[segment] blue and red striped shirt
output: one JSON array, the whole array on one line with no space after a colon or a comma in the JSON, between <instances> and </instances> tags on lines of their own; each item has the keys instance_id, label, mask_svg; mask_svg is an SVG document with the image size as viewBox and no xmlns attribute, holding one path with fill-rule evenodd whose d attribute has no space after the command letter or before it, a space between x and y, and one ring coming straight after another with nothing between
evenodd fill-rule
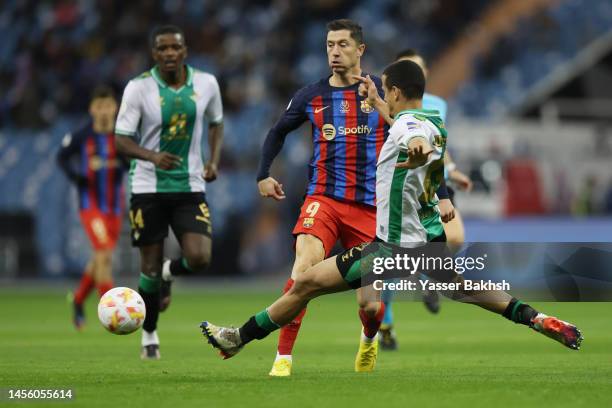
<instances>
[{"instance_id":1,"label":"blue and red striped shirt","mask_svg":"<svg viewBox=\"0 0 612 408\"><path fill-rule=\"evenodd\" d=\"M97 209L106 214L120 215L123 210L123 191L122 186L124 167L115 149L115 139L113 133L96 133L90 124L73 134L67 134L63 141L62 146L58 154L58 163L69 179L77 185L79 198L79 206L81 210L92 209Z\"/></svg>"},{"instance_id":2,"label":"blue and red striped shirt","mask_svg":"<svg viewBox=\"0 0 612 408\"><path fill-rule=\"evenodd\" d=\"M359 83L345 87L334 87L329 84L328 77L297 91L284 114L270 131L264 144L257 180L268 177L271 163L282 147L286 135L307 120L312 124L313 154L309 164L309 182L306 195L321 194L340 200L355 202L375 206L376 167L377 159L388 133L388 127L383 117L358 94ZM379 90L382 89L380 79L372 76Z\"/></svg>"}]
</instances>

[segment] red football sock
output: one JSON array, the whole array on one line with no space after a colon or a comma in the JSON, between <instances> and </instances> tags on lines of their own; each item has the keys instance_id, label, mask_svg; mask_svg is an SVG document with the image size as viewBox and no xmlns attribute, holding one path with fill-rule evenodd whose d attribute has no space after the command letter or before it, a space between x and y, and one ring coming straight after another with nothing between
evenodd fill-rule
<instances>
[{"instance_id":1,"label":"red football sock","mask_svg":"<svg viewBox=\"0 0 612 408\"><path fill-rule=\"evenodd\" d=\"M74 298L74 302L79 305L83 303L94 287L94 281L92 277L88 274L84 273L80 281L79 286L75 293Z\"/></svg>"},{"instance_id":2,"label":"red football sock","mask_svg":"<svg viewBox=\"0 0 612 408\"><path fill-rule=\"evenodd\" d=\"M304 308L294 320L280 329L278 348L277 349L279 355L291 355L294 344L295 344L298 333L301 326L302 320L306 312L306 308ZM293 279L289 278L284 288L283 293L287 293L293 285L294 281Z\"/></svg>"},{"instance_id":3,"label":"red football sock","mask_svg":"<svg viewBox=\"0 0 612 408\"><path fill-rule=\"evenodd\" d=\"M98 283L97 286L99 297L102 297L106 292L114 287L113 281L108 281L106 282Z\"/></svg>"},{"instance_id":4,"label":"red football sock","mask_svg":"<svg viewBox=\"0 0 612 408\"><path fill-rule=\"evenodd\" d=\"M370 317L363 309L359 309L359 316L361 320L363 326L363 330L366 337L371 338L375 336L379 329L384 316L385 306L383 302L379 302L379 310L374 317Z\"/></svg>"}]
</instances>

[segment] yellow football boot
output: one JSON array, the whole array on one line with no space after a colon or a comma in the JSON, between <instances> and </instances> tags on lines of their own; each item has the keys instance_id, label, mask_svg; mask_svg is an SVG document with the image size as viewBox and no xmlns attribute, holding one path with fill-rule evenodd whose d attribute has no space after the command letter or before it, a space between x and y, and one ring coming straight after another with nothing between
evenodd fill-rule
<instances>
[{"instance_id":1,"label":"yellow football boot","mask_svg":"<svg viewBox=\"0 0 612 408\"><path fill-rule=\"evenodd\" d=\"M275 360L272 367L271 371L269 372L269 376L278 377L287 377L291 375L292 360L287 358L280 358Z\"/></svg>"},{"instance_id":2,"label":"yellow football boot","mask_svg":"<svg viewBox=\"0 0 612 408\"><path fill-rule=\"evenodd\" d=\"M379 343L378 340L378 333L375 337L368 342L364 341L363 336L361 338L358 352L356 356L355 363L355 372L369 372L373 371L376 363L378 352Z\"/></svg>"}]
</instances>

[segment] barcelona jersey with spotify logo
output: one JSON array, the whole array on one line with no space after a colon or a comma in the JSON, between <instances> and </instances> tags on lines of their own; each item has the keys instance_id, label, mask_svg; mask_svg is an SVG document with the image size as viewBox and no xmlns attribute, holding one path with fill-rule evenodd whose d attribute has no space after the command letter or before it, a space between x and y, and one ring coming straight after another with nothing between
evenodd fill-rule
<instances>
[{"instance_id":1,"label":"barcelona jersey with spotify logo","mask_svg":"<svg viewBox=\"0 0 612 408\"><path fill-rule=\"evenodd\" d=\"M310 196L315 195L322 195L343 201L360 203L372 206L376 205L376 167L377 159L388 133L388 127L384 119L358 92L359 83L344 87L336 87L329 85L329 77L300 89L295 95L275 128L285 131L293 130L306 121L310 122L312 129L313 153L309 165L309 181L306 194ZM382 85L379 78L371 76L381 93Z\"/></svg>"},{"instance_id":2,"label":"barcelona jersey with spotify logo","mask_svg":"<svg viewBox=\"0 0 612 408\"><path fill-rule=\"evenodd\" d=\"M158 152L167 152L181 157L180 165L170 170L162 170L155 167L153 163L141 160L132 160L130 167L130 186L132 194L152 193L205 192L205 184L202 173L203 162L201 145L205 122L212 124L220 123L223 118L222 104L218 83L213 75L199 71L187 65L186 83L180 88L176 89L166 84L156 67L129 81L124 91L114 133L118 135L133 137L144 148Z\"/></svg>"}]
</instances>

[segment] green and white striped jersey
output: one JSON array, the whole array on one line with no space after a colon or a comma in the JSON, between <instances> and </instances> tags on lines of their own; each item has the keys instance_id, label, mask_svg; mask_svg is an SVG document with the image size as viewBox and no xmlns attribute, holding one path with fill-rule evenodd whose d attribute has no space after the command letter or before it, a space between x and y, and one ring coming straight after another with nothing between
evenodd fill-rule
<instances>
[{"instance_id":1,"label":"green and white striped jersey","mask_svg":"<svg viewBox=\"0 0 612 408\"><path fill-rule=\"evenodd\" d=\"M223 118L222 104L219 87L216 79L213 75L199 71L187 66L187 77L185 85L178 90L168 86L162 79L156 67L131 80L125 88L115 128L116 134L136 137L142 147L155 151L164 151L180 156L182 161L179 167L167 171L156 168L153 163L140 160L132 160L130 168L130 184L132 193L197 192L205 192L205 182L203 178L203 162L201 145L205 118L211 123L220 123Z\"/></svg>"},{"instance_id":2,"label":"green and white striped jersey","mask_svg":"<svg viewBox=\"0 0 612 408\"><path fill-rule=\"evenodd\" d=\"M443 228L437 206L438 200L436 192L444 176L444 164L443 159L446 146L447 133L437 111L427 110L406 110L397 114L393 125L389 131L389 135L380 152L376 173L377 237L389 243L405 244L426 242L442 234ZM422 137L432 146L433 150L426 164L414 169L395 168L397 163L406 161L409 142L415 137Z\"/></svg>"}]
</instances>

